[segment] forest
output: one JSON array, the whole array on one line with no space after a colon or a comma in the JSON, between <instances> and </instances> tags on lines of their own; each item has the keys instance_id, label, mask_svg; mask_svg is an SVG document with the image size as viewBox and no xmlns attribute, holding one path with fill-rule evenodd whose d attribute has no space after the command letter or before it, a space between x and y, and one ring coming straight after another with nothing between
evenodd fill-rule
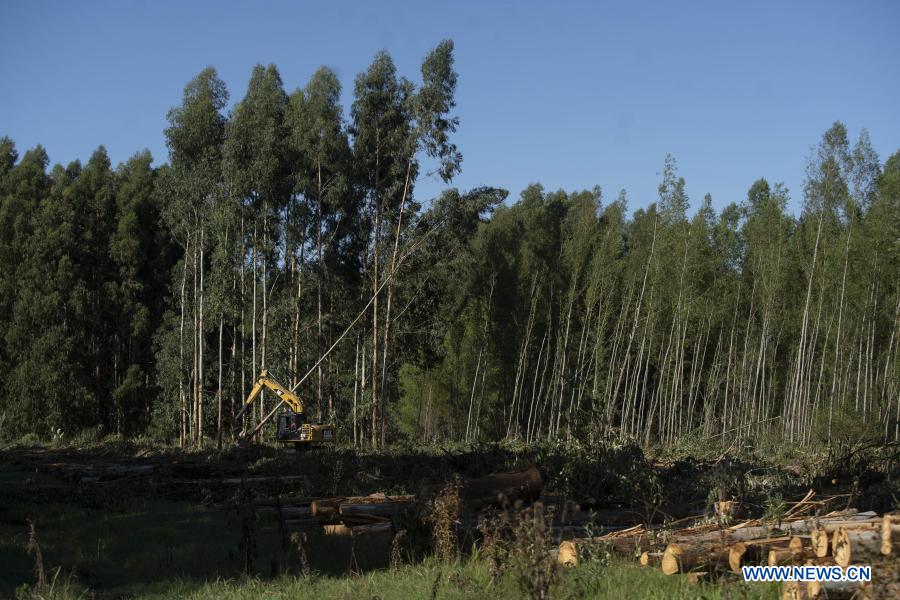
<instances>
[{"instance_id":1,"label":"forest","mask_svg":"<svg viewBox=\"0 0 900 600\"><path fill-rule=\"evenodd\" d=\"M0 439L140 438L189 447L230 445L234 414L262 368L298 390L314 419L336 422L341 441L375 449L396 443L586 440L626 440L663 446L688 437L737 444L828 445L842 439L900 440L900 151L882 161L864 130L854 134L837 121L813 144L801 191L747 172L747 195L716 210L711 197L688 198L674 156L661 157L657 198L629 198L625 190L548 190L535 182L516 197L494 186L458 191L452 181L466 163L454 142L456 77L452 41L442 41L422 59L421 72L407 79L383 51L356 77L348 112L337 74L323 66L301 87L289 93L275 65L254 67L242 98L229 108L229 92L212 66L197 74L166 118L167 158L141 151L115 167L101 145L87 161L51 166L43 146L20 152L8 136L0 142ZM417 196L416 182L430 175L448 186L436 199ZM277 402L269 394L252 417L260 420Z\"/></svg>"}]
</instances>

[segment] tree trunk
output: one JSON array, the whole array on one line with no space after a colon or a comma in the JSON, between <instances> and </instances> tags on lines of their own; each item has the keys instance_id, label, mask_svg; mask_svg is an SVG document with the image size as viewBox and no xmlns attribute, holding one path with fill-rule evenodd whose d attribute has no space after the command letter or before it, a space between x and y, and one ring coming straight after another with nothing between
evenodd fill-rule
<instances>
[{"instance_id":1,"label":"tree trunk","mask_svg":"<svg viewBox=\"0 0 900 600\"><path fill-rule=\"evenodd\" d=\"M188 259L190 247L190 237L186 236L185 251L183 261L183 273L180 298L179 352L179 391L181 410L181 424L179 440L179 444L180 448L184 448L187 438L187 413L186 392L184 388L184 336L186 283Z\"/></svg>"},{"instance_id":2,"label":"tree trunk","mask_svg":"<svg viewBox=\"0 0 900 600\"><path fill-rule=\"evenodd\" d=\"M216 430L217 444L217 449L221 451L222 445L222 415L223 401L222 397L223 355L223 339L224 315L220 311L219 330L218 363L217 403L217 426Z\"/></svg>"},{"instance_id":3,"label":"tree trunk","mask_svg":"<svg viewBox=\"0 0 900 600\"><path fill-rule=\"evenodd\" d=\"M198 343L198 364L197 387L197 443L199 447L202 447L204 440L204 433L203 429L204 421L204 416L203 412L204 405L204 349L205 345L204 340L204 275L205 271L204 266L204 230L201 225L200 232L199 259L200 280L199 278Z\"/></svg>"}]
</instances>

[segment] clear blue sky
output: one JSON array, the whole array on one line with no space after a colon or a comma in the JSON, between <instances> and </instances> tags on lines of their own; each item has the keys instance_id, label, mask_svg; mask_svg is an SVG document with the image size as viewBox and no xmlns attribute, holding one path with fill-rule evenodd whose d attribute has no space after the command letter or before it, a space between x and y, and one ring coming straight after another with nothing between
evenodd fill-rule
<instances>
[{"instance_id":1,"label":"clear blue sky","mask_svg":"<svg viewBox=\"0 0 900 600\"><path fill-rule=\"evenodd\" d=\"M716 208L743 198L749 185L760 176L789 185L795 210L801 198L804 166L811 147L836 118L845 121L853 137L865 126L882 160L900 147L900 3L894 1L820 2L489 2L117 2L3 2L0 6L0 135L11 135L20 151L41 143L55 163L86 158L103 143L116 163L147 147L159 163L167 159L163 132L166 111L180 101L183 85L206 65L216 66L234 101L241 98L254 63L276 63L289 91L301 86L321 63L334 68L343 82L348 107L354 78L380 48L390 51L401 73L417 78L421 57L443 37L455 40L459 80L457 113L463 121L455 139L464 156L463 172L453 184L463 189L483 184L505 186L515 198L526 184L539 181L549 188L581 189L601 185L608 201L626 187L632 209L653 202L665 153L675 155L694 207L706 192L712 193ZM420 181L416 195L424 201L442 189L439 181Z\"/></svg>"}]
</instances>

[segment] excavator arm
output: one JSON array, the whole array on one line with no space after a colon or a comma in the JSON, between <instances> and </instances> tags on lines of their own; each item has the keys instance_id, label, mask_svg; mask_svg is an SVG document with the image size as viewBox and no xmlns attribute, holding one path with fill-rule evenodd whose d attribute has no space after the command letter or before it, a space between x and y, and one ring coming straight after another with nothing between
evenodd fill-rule
<instances>
[{"instance_id":1,"label":"excavator arm","mask_svg":"<svg viewBox=\"0 0 900 600\"><path fill-rule=\"evenodd\" d=\"M262 370L252 389L244 401L240 410L235 416L235 434L240 429L239 439L246 435L244 415L259 396L264 388L268 388L287 404L294 413L303 414L304 410L302 402L299 397L274 379L267 370Z\"/></svg>"},{"instance_id":2,"label":"excavator arm","mask_svg":"<svg viewBox=\"0 0 900 600\"><path fill-rule=\"evenodd\" d=\"M264 388L268 388L273 392L282 400L296 413L300 414L304 412L304 408L301 399L294 393L279 383L269 374L267 370L263 370L257 380L254 386L244 402L244 410L252 404Z\"/></svg>"}]
</instances>

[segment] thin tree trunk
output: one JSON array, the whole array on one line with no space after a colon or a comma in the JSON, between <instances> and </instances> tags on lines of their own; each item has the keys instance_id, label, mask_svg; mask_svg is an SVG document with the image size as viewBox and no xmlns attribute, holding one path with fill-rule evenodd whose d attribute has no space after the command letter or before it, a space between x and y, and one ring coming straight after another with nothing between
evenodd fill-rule
<instances>
[{"instance_id":1,"label":"thin tree trunk","mask_svg":"<svg viewBox=\"0 0 900 600\"><path fill-rule=\"evenodd\" d=\"M197 405L197 438L198 446L202 447L204 440L204 433L203 429L204 421L204 351L205 347L204 338L204 275L205 271L204 266L204 230L202 225L200 229L199 262L200 277L199 282L198 348Z\"/></svg>"},{"instance_id":2,"label":"thin tree trunk","mask_svg":"<svg viewBox=\"0 0 900 600\"><path fill-rule=\"evenodd\" d=\"M183 261L183 273L180 298L179 352L179 391L181 410L181 424L179 440L179 447L184 448L188 436L187 427L187 405L186 392L184 388L184 340L185 306L186 282L188 262L188 258L190 249L190 236L187 235L185 245L185 251Z\"/></svg>"},{"instance_id":3,"label":"thin tree trunk","mask_svg":"<svg viewBox=\"0 0 900 600\"><path fill-rule=\"evenodd\" d=\"M405 205L410 186L412 160L408 160L403 192L400 203L389 274L390 280L387 286L387 291L384 320L380 390L380 394L383 404L387 394L385 390L388 365L389 338L391 309L395 270L397 266L397 258ZM381 426L381 443L384 447L386 424L383 416ZM384 413L384 407L381 412Z\"/></svg>"},{"instance_id":4,"label":"thin tree trunk","mask_svg":"<svg viewBox=\"0 0 900 600\"><path fill-rule=\"evenodd\" d=\"M218 373L217 396L217 449L221 451L222 445L222 411L223 407L222 390L223 363L222 359L223 353L223 336L224 320L223 313L220 312L219 329Z\"/></svg>"}]
</instances>

